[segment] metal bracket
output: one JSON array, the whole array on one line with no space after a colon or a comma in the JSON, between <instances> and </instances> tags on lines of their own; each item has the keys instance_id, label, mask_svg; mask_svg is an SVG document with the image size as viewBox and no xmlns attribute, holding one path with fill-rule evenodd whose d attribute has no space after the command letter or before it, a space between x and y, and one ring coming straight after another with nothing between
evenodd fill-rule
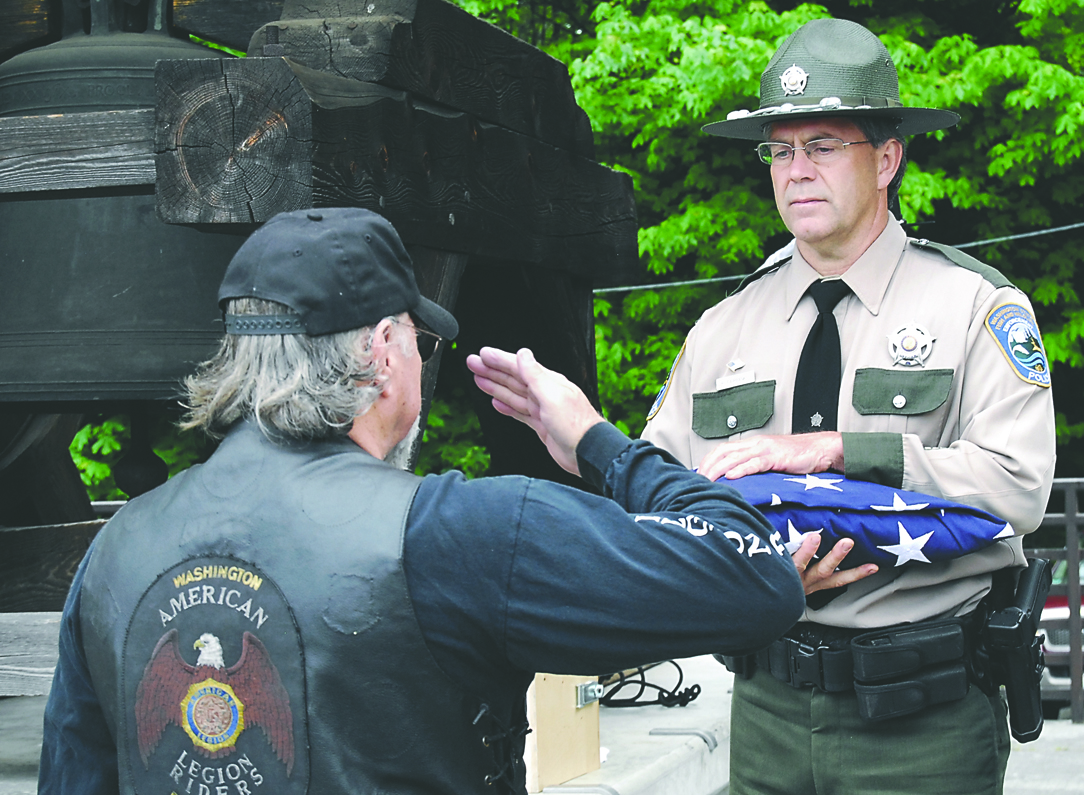
<instances>
[{"instance_id":1,"label":"metal bracket","mask_svg":"<svg viewBox=\"0 0 1084 795\"><path fill-rule=\"evenodd\" d=\"M597 682L589 682L576 685L576 709L584 707L599 700L604 693L604 686Z\"/></svg>"}]
</instances>

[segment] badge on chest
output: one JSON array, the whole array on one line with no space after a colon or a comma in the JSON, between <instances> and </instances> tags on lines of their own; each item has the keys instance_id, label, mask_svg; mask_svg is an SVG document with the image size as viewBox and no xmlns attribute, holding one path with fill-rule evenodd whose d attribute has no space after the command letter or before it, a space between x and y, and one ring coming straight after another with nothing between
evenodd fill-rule
<instances>
[{"instance_id":1,"label":"badge on chest","mask_svg":"<svg viewBox=\"0 0 1084 795\"><path fill-rule=\"evenodd\" d=\"M893 333L888 335L889 353L892 358L892 364L907 367L920 367L924 365L931 352L936 339L920 326L913 324L906 324L901 326Z\"/></svg>"}]
</instances>

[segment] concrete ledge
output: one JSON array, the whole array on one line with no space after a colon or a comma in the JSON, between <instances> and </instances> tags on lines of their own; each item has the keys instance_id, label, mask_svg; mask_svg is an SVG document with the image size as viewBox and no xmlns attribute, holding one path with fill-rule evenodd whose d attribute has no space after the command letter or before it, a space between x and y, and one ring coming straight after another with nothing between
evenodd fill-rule
<instances>
[{"instance_id":1,"label":"concrete ledge","mask_svg":"<svg viewBox=\"0 0 1084 795\"><path fill-rule=\"evenodd\" d=\"M649 706L622 708L602 708L600 715L600 744L609 751L605 763L597 770L557 786L545 787L544 795L572 795L576 793L598 793L606 795L717 795L727 790L729 779L729 728L732 675L710 655L677 661L684 674L683 688L696 684L702 686L699 697L684 707ZM670 688L676 683L677 676L672 666L664 665L648 671L648 680Z\"/></svg>"}]
</instances>

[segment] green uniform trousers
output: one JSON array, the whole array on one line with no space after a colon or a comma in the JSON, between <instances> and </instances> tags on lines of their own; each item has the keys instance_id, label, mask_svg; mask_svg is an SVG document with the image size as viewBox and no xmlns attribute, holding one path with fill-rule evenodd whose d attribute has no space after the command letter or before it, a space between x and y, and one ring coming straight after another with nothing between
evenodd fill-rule
<instances>
[{"instance_id":1,"label":"green uniform trousers","mask_svg":"<svg viewBox=\"0 0 1084 795\"><path fill-rule=\"evenodd\" d=\"M913 715L872 723L860 719L854 692L828 694L813 688L795 689L758 669L751 679L735 678L732 706L730 749L730 795L987 795L1001 794L1010 747L1006 706L1000 692L990 698L973 685L963 700L933 706Z\"/></svg>"}]
</instances>

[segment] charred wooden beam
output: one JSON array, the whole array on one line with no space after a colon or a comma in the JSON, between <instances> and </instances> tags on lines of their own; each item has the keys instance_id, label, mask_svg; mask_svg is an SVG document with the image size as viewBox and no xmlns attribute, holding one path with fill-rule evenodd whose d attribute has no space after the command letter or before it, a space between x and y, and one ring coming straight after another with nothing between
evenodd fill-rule
<instances>
[{"instance_id":1,"label":"charred wooden beam","mask_svg":"<svg viewBox=\"0 0 1084 795\"><path fill-rule=\"evenodd\" d=\"M174 28L241 51L245 50L255 30L266 24L280 19L284 0L172 0L172 22Z\"/></svg>"},{"instance_id":2,"label":"charred wooden beam","mask_svg":"<svg viewBox=\"0 0 1084 795\"><path fill-rule=\"evenodd\" d=\"M264 221L280 211L313 207L311 181L311 102L281 59L160 61L156 73L157 101L157 204L159 216L168 223L240 223Z\"/></svg>"},{"instance_id":3,"label":"charred wooden beam","mask_svg":"<svg viewBox=\"0 0 1084 795\"><path fill-rule=\"evenodd\" d=\"M277 211L315 206L361 206L388 216L408 243L502 260L531 263L590 276L601 284L616 278L636 259L635 210L629 177L541 141L378 85L319 72L279 59L246 59L242 61L171 61L159 62L158 213L168 223L264 221Z\"/></svg>"},{"instance_id":4,"label":"charred wooden beam","mask_svg":"<svg viewBox=\"0 0 1084 795\"><path fill-rule=\"evenodd\" d=\"M174 23L182 28L248 52L249 56L286 56L311 68L410 92L416 96L473 114L479 120L511 129L588 158L593 158L593 138L588 118L576 102L566 66L550 56L444 0L288 0L280 4L247 0L174 0ZM276 5L281 6L281 19L274 15Z\"/></svg>"}]
</instances>

